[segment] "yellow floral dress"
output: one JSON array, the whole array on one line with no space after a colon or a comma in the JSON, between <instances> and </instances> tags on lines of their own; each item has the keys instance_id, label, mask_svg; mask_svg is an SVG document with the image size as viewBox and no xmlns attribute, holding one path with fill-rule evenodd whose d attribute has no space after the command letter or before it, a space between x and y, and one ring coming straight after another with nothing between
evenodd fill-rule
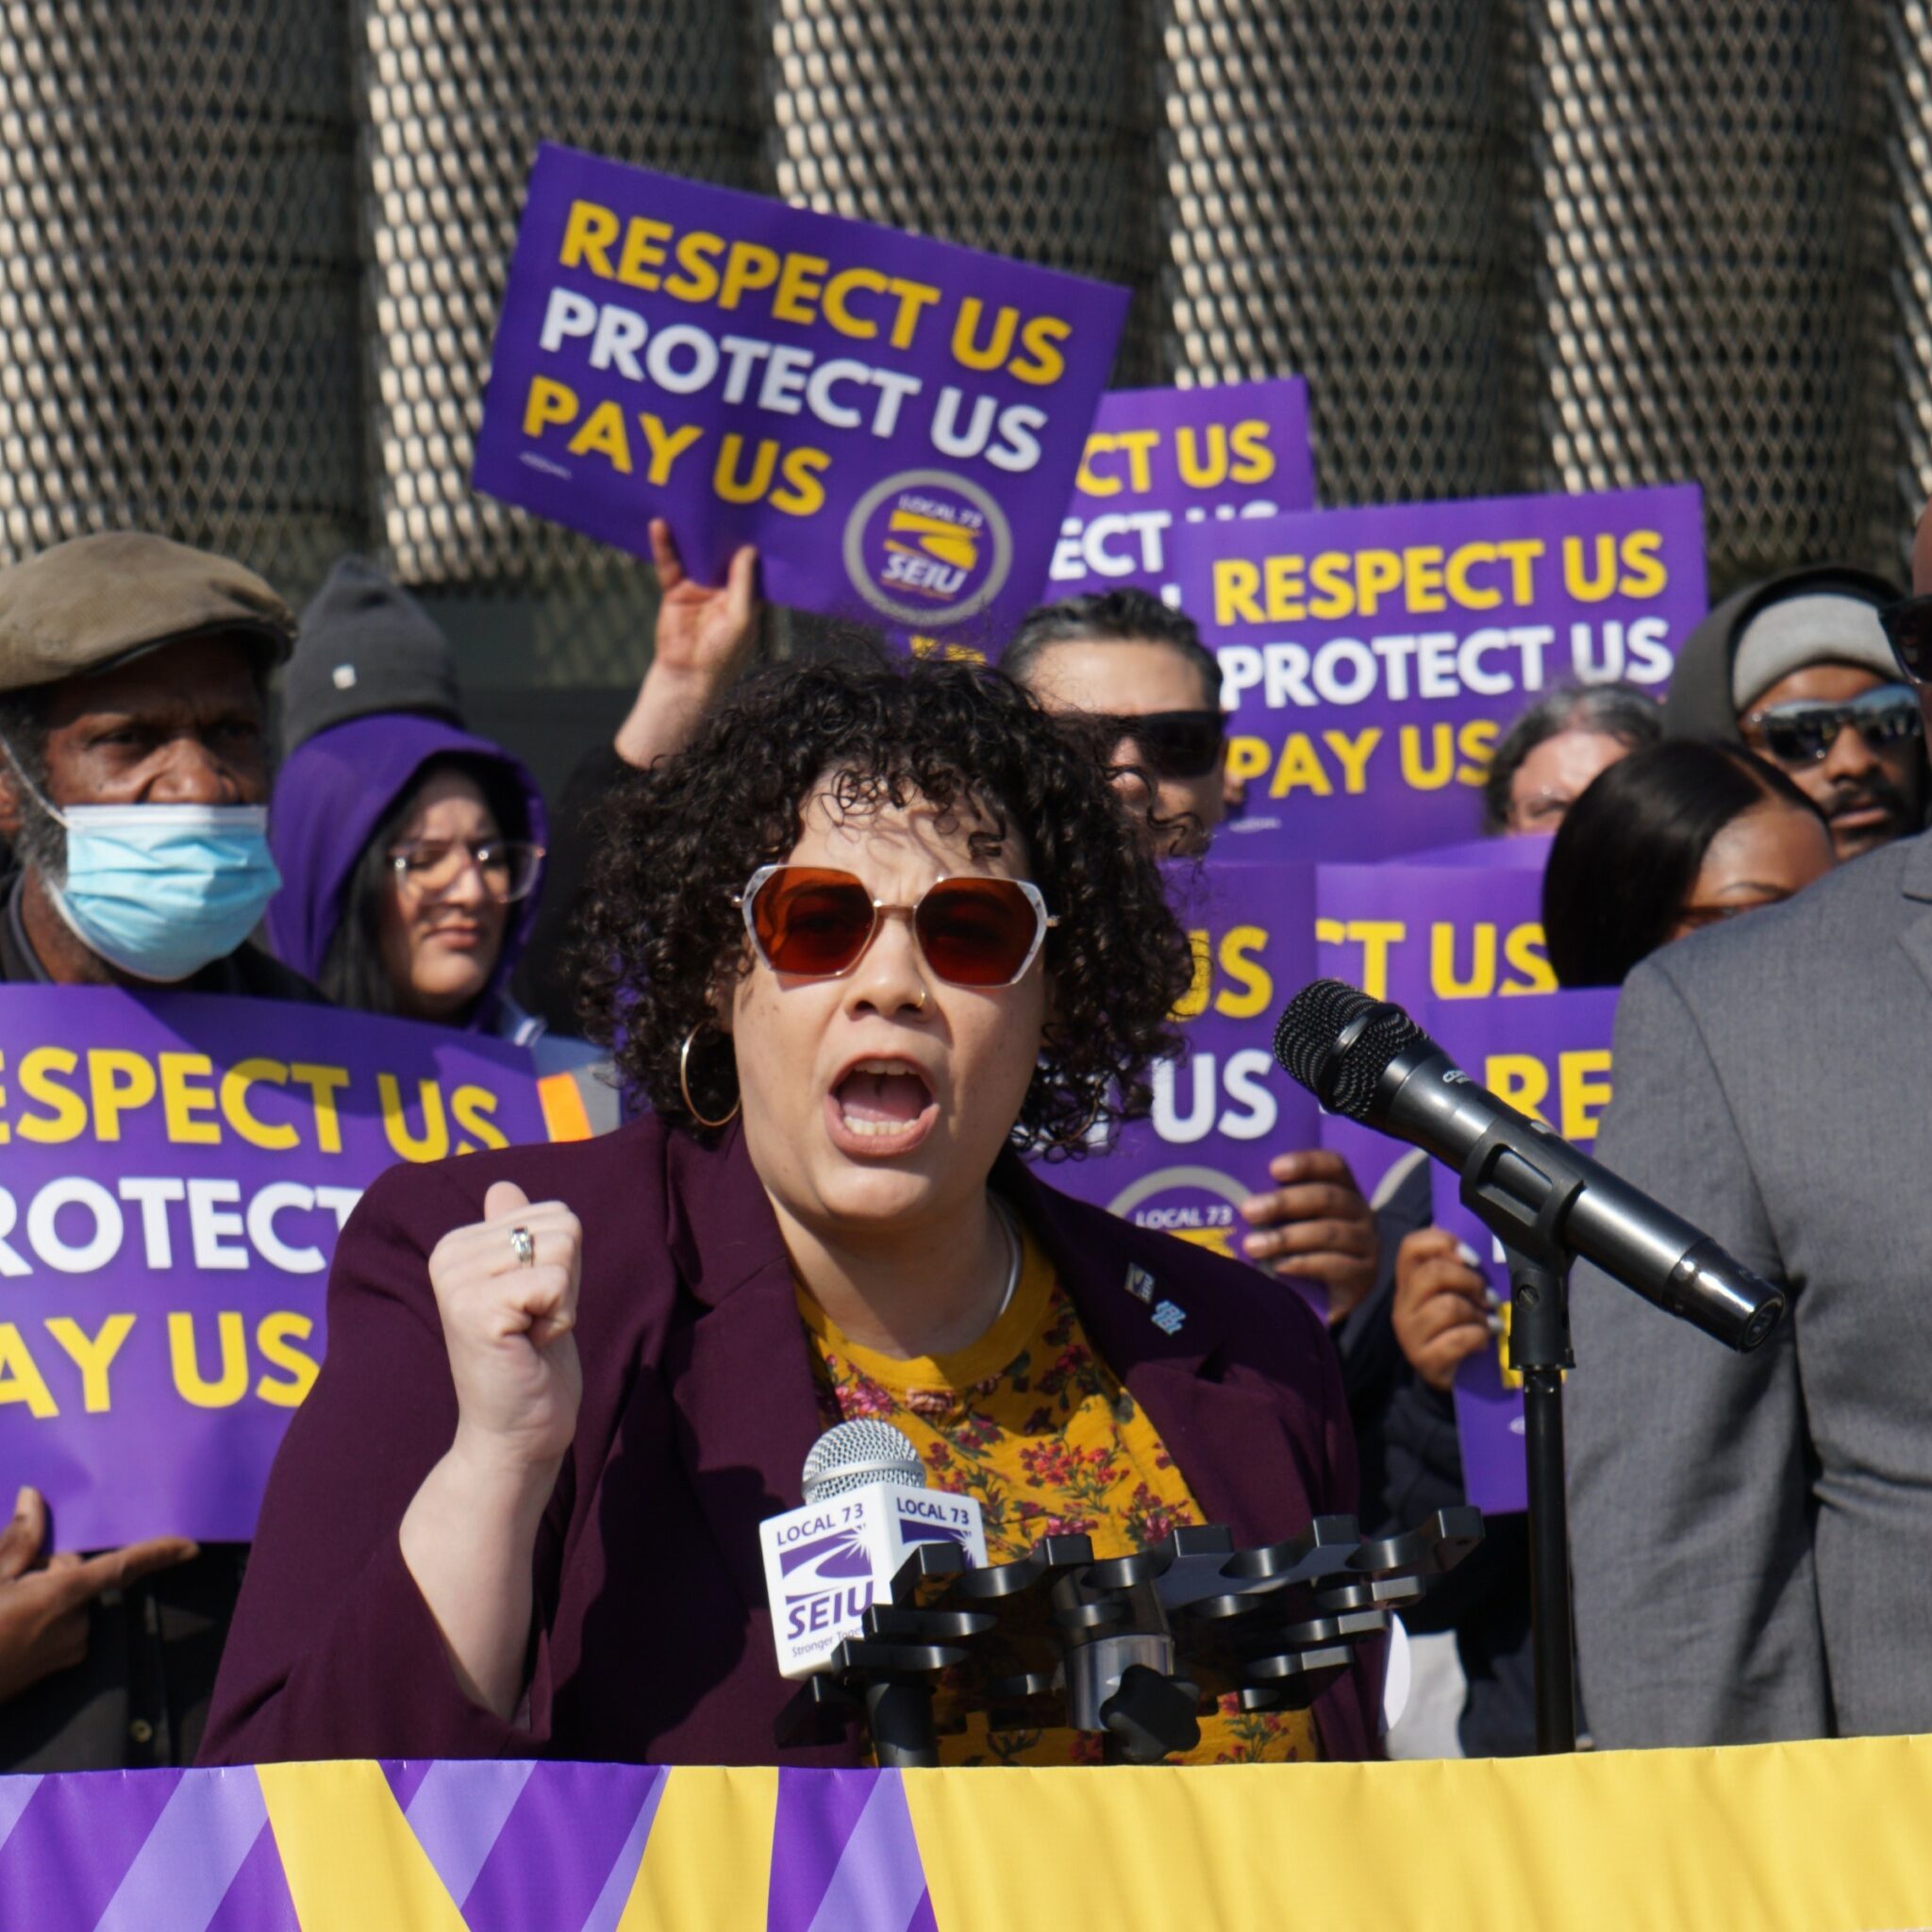
<instances>
[{"instance_id":1,"label":"yellow floral dress","mask_svg":"<svg viewBox=\"0 0 1932 1932\"><path fill-rule=\"evenodd\" d=\"M1027 1233L1020 1279L1008 1307L977 1344L943 1357L895 1358L852 1344L801 1289L798 1305L811 1339L822 1412L827 1424L862 1416L890 1421L917 1444L933 1488L974 1496L982 1506L990 1561L1011 1561L1048 1535L1085 1533L1103 1560L1151 1546L1176 1527L1204 1520L1185 1480L1146 1415L1091 1347L1046 1257ZM1243 1713L1230 1697L1202 1722L1200 1745L1171 1763L1313 1760L1320 1755L1315 1728L1307 1712ZM993 1733L975 1716L963 1734L941 1735L942 1763L1048 1765L1100 1761L1100 1739L1065 1728Z\"/></svg>"}]
</instances>

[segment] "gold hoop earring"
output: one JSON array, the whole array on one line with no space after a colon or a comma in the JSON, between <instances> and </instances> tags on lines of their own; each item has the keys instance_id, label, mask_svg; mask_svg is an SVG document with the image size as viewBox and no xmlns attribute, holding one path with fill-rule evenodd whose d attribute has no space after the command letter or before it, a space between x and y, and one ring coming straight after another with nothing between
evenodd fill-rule
<instances>
[{"instance_id":1,"label":"gold hoop earring","mask_svg":"<svg viewBox=\"0 0 1932 1932\"><path fill-rule=\"evenodd\" d=\"M741 1096L722 1119L708 1119L700 1112L692 1097L688 1079L688 1061L694 1042L706 1023L699 1023L689 1031L681 1045L678 1060L678 1073L681 1093L689 1114L695 1124L706 1129L715 1131L727 1125L737 1117L741 1106Z\"/></svg>"}]
</instances>

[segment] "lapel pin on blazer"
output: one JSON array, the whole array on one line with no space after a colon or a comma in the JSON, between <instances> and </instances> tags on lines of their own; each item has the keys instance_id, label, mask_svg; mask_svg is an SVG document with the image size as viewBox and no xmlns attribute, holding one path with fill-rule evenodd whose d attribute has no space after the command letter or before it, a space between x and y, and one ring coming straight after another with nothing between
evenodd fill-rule
<instances>
[{"instance_id":1,"label":"lapel pin on blazer","mask_svg":"<svg viewBox=\"0 0 1932 1932\"><path fill-rule=\"evenodd\" d=\"M1130 1264L1126 1272L1124 1285L1128 1292L1143 1303L1151 1306L1157 1284L1155 1278L1145 1268L1138 1264Z\"/></svg>"},{"instance_id":2,"label":"lapel pin on blazer","mask_svg":"<svg viewBox=\"0 0 1932 1932\"><path fill-rule=\"evenodd\" d=\"M1153 1310L1151 1318L1156 1325L1171 1337L1176 1334L1183 1325L1186 1319L1184 1311L1170 1300L1164 1299Z\"/></svg>"}]
</instances>

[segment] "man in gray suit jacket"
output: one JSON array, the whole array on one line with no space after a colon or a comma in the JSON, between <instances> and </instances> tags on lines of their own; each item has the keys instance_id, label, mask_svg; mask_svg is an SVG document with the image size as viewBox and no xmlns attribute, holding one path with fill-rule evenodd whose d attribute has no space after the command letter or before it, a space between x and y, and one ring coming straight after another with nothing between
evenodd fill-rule
<instances>
[{"instance_id":1,"label":"man in gray suit jacket","mask_svg":"<svg viewBox=\"0 0 1932 1932\"><path fill-rule=\"evenodd\" d=\"M1747 1265L1790 1290L1790 1313L1768 1344L1740 1358L1589 1268L1575 1274L1569 1463L1582 1705L1599 1746L1724 1744L1816 1736L1932 1731L1932 833L1899 841L1846 866L1786 905L1666 947L1631 974L1616 1019L1616 1095L1596 1150L1599 1158L1711 1235Z\"/></svg>"}]
</instances>

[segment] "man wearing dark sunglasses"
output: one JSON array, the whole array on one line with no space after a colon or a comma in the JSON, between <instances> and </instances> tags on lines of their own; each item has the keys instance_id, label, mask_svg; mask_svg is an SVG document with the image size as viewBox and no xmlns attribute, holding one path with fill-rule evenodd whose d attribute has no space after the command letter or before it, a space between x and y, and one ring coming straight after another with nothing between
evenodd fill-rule
<instances>
[{"instance_id":1,"label":"man wearing dark sunglasses","mask_svg":"<svg viewBox=\"0 0 1932 1932\"><path fill-rule=\"evenodd\" d=\"M1128 589L1066 599L1030 613L1001 658L1001 669L1055 712L1076 713L1106 727L1120 782L1157 829L1158 843L1169 856L1198 857L1225 814L1224 734L1218 668L1191 620L1143 590Z\"/></svg>"},{"instance_id":2,"label":"man wearing dark sunglasses","mask_svg":"<svg viewBox=\"0 0 1932 1932\"><path fill-rule=\"evenodd\" d=\"M1236 798L1226 789L1219 668L1191 620L1144 590L1130 589L1070 598L1030 612L1001 658L1001 668L1052 710L1104 721L1122 785L1143 811L1162 851L1173 856L1199 857ZM1246 1227L1240 1249L1256 1265L1321 1288L1338 1324L1374 1290L1381 1250L1374 1217L1343 1157L1319 1148L1276 1153L1269 1161L1268 1186L1241 1205Z\"/></svg>"},{"instance_id":3,"label":"man wearing dark sunglasses","mask_svg":"<svg viewBox=\"0 0 1932 1932\"><path fill-rule=\"evenodd\" d=\"M1923 725L1915 694L1900 678L1878 615L1899 593L1887 580L1853 569L1827 566L1800 569L1746 589L1718 607L1685 644L1666 708L1666 728L1673 735L1737 739L1782 770L1825 812L1839 859L1853 858L1922 826L1928 792Z\"/></svg>"}]
</instances>

